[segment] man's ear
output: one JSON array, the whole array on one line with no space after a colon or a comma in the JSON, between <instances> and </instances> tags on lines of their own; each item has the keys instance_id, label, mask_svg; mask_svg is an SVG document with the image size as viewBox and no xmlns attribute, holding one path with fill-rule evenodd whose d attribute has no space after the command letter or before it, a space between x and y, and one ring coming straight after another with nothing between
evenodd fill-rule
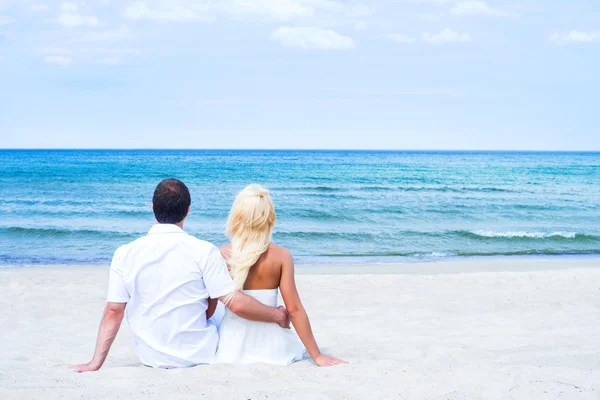
<instances>
[{"instance_id":1,"label":"man's ear","mask_svg":"<svg viewBox=\"0 0 600 400\"><path fill-rule=\"evenodd\" d=\"M188 206L188 208L185 218L187 218L187 216L188 216L190 212L191 206Z\"/></svg>"}]
</instances>

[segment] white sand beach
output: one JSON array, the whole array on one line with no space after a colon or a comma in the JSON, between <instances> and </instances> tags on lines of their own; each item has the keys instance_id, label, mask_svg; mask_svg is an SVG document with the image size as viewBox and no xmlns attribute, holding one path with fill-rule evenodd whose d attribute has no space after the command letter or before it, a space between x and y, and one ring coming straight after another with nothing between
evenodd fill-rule
<instances>
[{"instance_id":1,"label":"white sand beach","mask_svg":"<svg viewBox=\"0 0 600 400\"><path fill-rule=\"evenodd\" d=\"M103 308L108 276L106 267L0 268L0 398L5 399L172 399L383 399L392 398L425 399L600 399L600 262L592 260L562 259L534 259L522 260L506 258L497 260L387 266L326 266L299 267L298 285L319 343L325 351L347 360L351 364L332 368L317 368L308 360L287 367L215 365L176 370L157 370L141 366L137 360L129 327L124 323L105 365L100 371L78 375L67 369L68 364L87 362L92 355L97 328Z\"/></svg>"}]
</instances>

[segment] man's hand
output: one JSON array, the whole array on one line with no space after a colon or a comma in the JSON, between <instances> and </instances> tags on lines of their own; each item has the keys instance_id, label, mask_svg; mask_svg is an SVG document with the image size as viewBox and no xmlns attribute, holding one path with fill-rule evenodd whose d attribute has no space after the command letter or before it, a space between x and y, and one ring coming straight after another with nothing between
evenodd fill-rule
<instances>
[{"instance_id":1,"label":"man's hand","mask_svg":"<svg viewBox=\"0 0 600 400\"><path fill-rule=\"evenodd\" d=\"M290 319L289 315L287 311L284 306L280 306L276 309L277 315L277 322L279 326L286 329L290 329Z\"/></svg>"},{"instance_id":2,"label":"man's hand","mask_svg":"<svg viewBox=\"0 0 600 400\"><path fill-rule=\"evenodd\" d=\"M92 362L89 362L89 363L71 366L69 368L73 370L78 373L96 371L100 369L101 365L98 365Z\"/></svg>"},{"instance_id":3,"label":"man's hand","mask_svg":"<svg viewBox=\"0 0 600 400\"><path fill-rule=\"evenodd\" d=\"M91 371L96 371L101 368L105 361L111 346L117 334L124 316L124 314L126 303L107 302L98 332L94 356L89 363L77 365L71 367L74 371L79 373Z\"/></svg>"}]
</instances>

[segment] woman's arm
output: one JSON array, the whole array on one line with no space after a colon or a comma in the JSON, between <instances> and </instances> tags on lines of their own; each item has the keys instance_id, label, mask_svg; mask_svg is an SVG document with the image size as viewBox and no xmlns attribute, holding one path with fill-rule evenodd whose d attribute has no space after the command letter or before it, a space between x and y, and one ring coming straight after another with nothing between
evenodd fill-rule
<instances>
[{"instance_id":1,"label":"woman's arm","mask_svg":"<svg viewBox=\"0 0 600 400\"><path fill-rule=\"evenodd\" d=\"M292 323L306 349L311 357L318 366L332 366L338 364L347 364L342 360L321 353L314 337L308 316L301 302L295 282L294 271L294 265L292 257L289 251L285 249L281 249L283 252L283 257L282 270L280 282L280 290Z\"/></svg>"}]
</instances>

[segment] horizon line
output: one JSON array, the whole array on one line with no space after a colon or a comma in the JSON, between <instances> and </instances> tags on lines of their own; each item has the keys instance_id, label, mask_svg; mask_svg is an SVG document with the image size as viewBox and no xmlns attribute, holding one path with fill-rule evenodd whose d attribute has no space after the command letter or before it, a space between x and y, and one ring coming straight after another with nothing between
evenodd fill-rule
<instances>
[{"instance_id":1,"label":"horizon line","mask_svg":"<svg viewBox=\"0 0 600 400\"><path fill-rule=\"evenodd\" d=\"M453 152L460 153L476 152L487 153L522 153L526 152L535 153L600 153L600 149L594 150L557 150L521 149L423 149L347 149L341 148L337 149L331 148L322 149L316 148L305 149L291 148L191 148L99 148L7 148L0 148L0 151L233 151L265 151L282 152L286 151L309 152L407 152L445 152L449 153Z\"/></svg>"}]
</instances>

